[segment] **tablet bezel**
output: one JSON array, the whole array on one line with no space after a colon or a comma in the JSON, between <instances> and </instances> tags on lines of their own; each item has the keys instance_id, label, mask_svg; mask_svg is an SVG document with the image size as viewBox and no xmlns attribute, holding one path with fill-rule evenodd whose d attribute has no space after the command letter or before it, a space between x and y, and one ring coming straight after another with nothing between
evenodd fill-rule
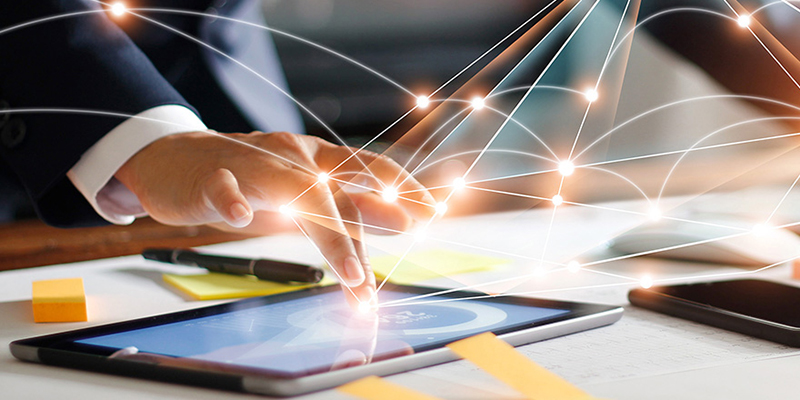
<instances>
[{"instance_id":1,"label":"tablet bezel","mask_svg":"<svg viewBox=\"0 0 800 400\"><path fill-rule=\"evenodd\" d=\"M441 342L414 347L414 354L375 360L371 364L334 371L324 368L311 373L293 374L260 368L212 362L188 358L175 358L179 365L170 365L156 361L151 362L121 358L108 358L119 349L76 343L77 340L195 319L341 290L336 284L269 296L246 299L195 309L176 312L15 341L10 344L12 354L19 359L53 365L170 382L273 395L295 395L334 386L359 377L373 374L385 375L449 361L456 358ZM593 304L510 296L487 297L484 293L457 291L437 296L451 299L480 296L479 301L569 310L568 313L532 322L490 330L511 344L518 345L559 336L616 322L622 315L622 307ZM386 284L384 289L420 295L443 291L438 288ZM447 342L461 339L457 337Z\"/></svg>"}]
</instances>

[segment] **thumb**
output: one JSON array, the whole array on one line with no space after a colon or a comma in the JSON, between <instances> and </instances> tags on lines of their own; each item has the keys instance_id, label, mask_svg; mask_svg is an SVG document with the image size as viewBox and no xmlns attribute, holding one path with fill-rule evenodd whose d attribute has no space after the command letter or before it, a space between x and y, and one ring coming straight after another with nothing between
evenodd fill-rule
<instances>
[{"instance_id":1,"label":"thumb","mask_svg":"<svg viewBox=\"0 0 800 400\"><path fill-rule=\"evenodd\" d=\"M210 209L214 210L227 223L233 227L240 228L249 225L253 219L253 212L246 199L239 189L238 183L232 172L227 169L221 168L210 175L204 184L203 188L203 192L206 202Z\"/></svg>"}]
</instances>

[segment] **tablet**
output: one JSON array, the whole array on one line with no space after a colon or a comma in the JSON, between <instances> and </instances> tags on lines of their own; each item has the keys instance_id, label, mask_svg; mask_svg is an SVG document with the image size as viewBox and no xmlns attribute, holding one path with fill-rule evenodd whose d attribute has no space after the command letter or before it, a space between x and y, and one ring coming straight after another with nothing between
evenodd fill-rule
<instances>
[{"instance_id":1,"label":"tablet","mask_svg":"<svg viewBox=\"0 0 800 400\"><path fill-rule=\"evenodd\" d=\"M364 314L351 311L339 286L318 287L295 292L237 301L219 305L16 341L10 344L12 354L21 360L141 378L270 395L289 396L330 388L367 375L386 375L446 362L458 358L444 345L489 330L512 345L520 345L614 323L623 315L620 307L506 296L488 296L482 293L459 291L427 296L442 289L386 285L379 294L381 306L377 311Z\"/></svg>"}]
</instances>

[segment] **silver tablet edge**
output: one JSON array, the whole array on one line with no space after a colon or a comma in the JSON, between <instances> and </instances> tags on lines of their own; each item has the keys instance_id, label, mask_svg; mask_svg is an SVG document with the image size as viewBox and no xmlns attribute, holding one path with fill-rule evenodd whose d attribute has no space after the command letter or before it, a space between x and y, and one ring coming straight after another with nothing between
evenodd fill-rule
<instances>
[{"instance_id":1,"label":"silver tablet edge","mask_svg":"<svg viewBox=\"0 0 800 400\"><path fill-rule=\"evenodd\" d=\"M12 355L18 359L32 362L41 363L38 353L38 348L36 347L19 344L12 342L9 347Z\"/></svg>"},{"instance_id":2,"label":"silver tablet edge","mask_svg":"<svg viewBox=\"0 0 800 400\"><path fill-rule=\"evenodd\" d=\"M295 379L280 379L252 376L242 376L242 387L246 392L276 396L292 396L330 388L370 375L385 376L456 360L459 358L447 348L442 348L379 362L362 366ZM532 343L612 324L620 319L623 314L623 307L618 307L607 311L505 334L499 336L499 338L514 346Z\"/></svg>"}]
</instances>

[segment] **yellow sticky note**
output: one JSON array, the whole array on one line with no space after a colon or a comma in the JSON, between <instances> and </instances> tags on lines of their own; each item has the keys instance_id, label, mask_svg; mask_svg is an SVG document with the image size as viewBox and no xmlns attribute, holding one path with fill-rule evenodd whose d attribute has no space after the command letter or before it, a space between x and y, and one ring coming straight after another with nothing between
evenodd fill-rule
<instances>
[{"instance_id":1,"label":"yellow sticky note","mask_svg":"<svg viewBox=\"0 0 800 400\"><path fill-rule=\"evenodd\" d=\"M366 400L438 400L438 398L424 394L418 392L389 382L376 376L369 376L359 380L343 385L337 388L338 391Z\"/></svg>"},{"instance_id":2,"label":"yellow sticky note","mask_svg":"<svg viewBox=\"0 0 800 400\"><path fill-rule=\"evenodd\" d=\"M88 320L85 293L82 278L70 278L53 280L35 281L32 285L32 298L34 322L79 322Z\"/></svg>"},{"instance_id":3,"label":"yellow sticky note","mask_svg":"<svg viewBox=\"0 0 800 400\"><path fill-rule=\"evenodd\" d=\"M370 259L375 274L378 279L384 279L397 264L397 267L390 277L391 282L399 284L411 284L431 279L456 275L465 273L489 270L497 265L508 264L511 260L440 249L424 251L409 253L398 266L399 257L393 256L378 256Z\"/></svg>"},{"instance_id":4,"label":"yellow sticky note","mask_svg":"<svg viewBox=\"0 0 800 400\"><path fill-rule=\"evenodd\" d=\"M565 380L535 363L517 351L510 345L499 339L491 331L446 345L461 357L473 363L486 372L515 389L531 400L583 400L594 399L590 395L577 388Z\"/></svg>"},{"instance_id":5,"label":"yellow sticky note","mask_svg":"<svg viewBox=\"0 0 800 400\"><path fill-rule=\"evenodd\" d=\"M162 274L163 280L173 286L198 300L212 300L261 296L294 291L313 286L326 285L336 282L326 276L319 284L285 284L261 280L253 276L241 276L211 272L211 273L192 275Z\"/></svg>"}]
</instances>

